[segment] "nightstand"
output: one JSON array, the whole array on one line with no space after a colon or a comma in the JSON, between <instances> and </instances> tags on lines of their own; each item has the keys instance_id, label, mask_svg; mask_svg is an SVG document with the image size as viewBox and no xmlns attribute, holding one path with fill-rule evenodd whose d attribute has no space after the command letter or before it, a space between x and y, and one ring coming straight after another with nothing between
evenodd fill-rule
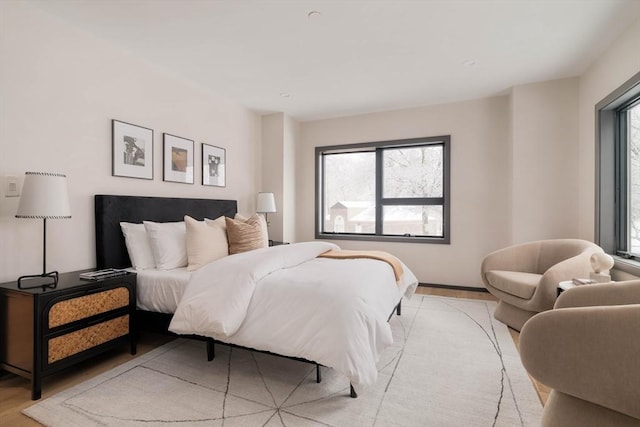
<instances>
[{"instance_id":1,"label":"nightstand","mask_svg":"<svg viewBox=\"0 0 640 427\"><path fill-rule=\"evenodd\" d=\"M94 281L80 279L78 275L86 270L60 274L57 288L18 289L16 282L0 283L0 368L31 380L33 400L41 398L41 378L128 342L131 354L136 353L134 320L136 305L136 273Z\"/></svg>"},{"instance_id":2,"label":"nightstand","mask_svg":"<svg viewBox=\"0 0 640 427\"><path fill-rule=\"evenodd\" d=\"M270 240L269 241L269 246L273 246L284 245L289 244L289 242L276 241Z\"/></svg>"}]
</instances>

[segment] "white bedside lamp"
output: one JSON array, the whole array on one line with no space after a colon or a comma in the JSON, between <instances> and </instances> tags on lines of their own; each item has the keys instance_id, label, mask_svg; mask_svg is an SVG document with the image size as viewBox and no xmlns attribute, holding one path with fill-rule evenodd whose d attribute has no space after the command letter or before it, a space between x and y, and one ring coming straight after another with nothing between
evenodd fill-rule
<instances>
[{"instance_id":1,"label":"white bedside lamp","mask_svg":"<svg viewBox=\"0 0 640 427\"><path fill-rule=\"evenodd\" d=\"M62 219L71 218L66 180L66 175L56 173L26 172L20 200L15 218L43 219L43 274L22 276L18 278L18 288L23 289L42 287L55 287L58 282L58 271L46 272L46 219ZM36 278L50 278L54 281L40 283L36 286L22 287L22 281L26 279L33 279Z\"/></svg>"},{"instance_id":2,"label":"white bedside lamp","mask_svg":"<svg viewBox=\"0 0 640 427\"><path fill-rule=\"evenodd\" d=\"M275 201L274 194L270 192L258 192L257 204L256 213L265 213L265 220L268 226L269 224L267 214L276 212L276 206Z\"/></svg>"}]
</instances>

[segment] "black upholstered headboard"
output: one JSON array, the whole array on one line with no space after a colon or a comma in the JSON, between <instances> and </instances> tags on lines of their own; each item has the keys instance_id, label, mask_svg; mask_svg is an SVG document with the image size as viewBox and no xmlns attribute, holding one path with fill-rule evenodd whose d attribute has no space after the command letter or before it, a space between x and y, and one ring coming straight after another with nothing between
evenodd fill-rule
<instances>
[{"instance_id":1,"label":"black upholstered headboard","mask_svg":"<svg viewBox=\"0 0 640 427\"><path fill-rule=\"evenodd\" d=\"M213 219L223 215L233 218L237 211L237 201L229 200L151 197L108 195L95 195L95 216L97 265L98 269L107 268L125 268L131 266L123 235L119 226L120 221L136 223L140 223L145 220L159 222L182 221L185 214L201 221L205 217Z\"/></svg>"}]
</instances>

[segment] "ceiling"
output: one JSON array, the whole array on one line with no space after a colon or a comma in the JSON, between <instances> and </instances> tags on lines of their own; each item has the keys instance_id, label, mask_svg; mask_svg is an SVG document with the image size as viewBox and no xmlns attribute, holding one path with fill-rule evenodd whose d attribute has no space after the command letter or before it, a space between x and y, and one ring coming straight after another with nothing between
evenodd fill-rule
<instances>
[{"instance_id":1,"label":"ceiling","mask_svg":"<svg viewBox=\"0 0 640 427\"><path fill-rule=\"evenodd\" d=\"M625 29L640 17L640 0L323 0L148 0L94 1L38 0L32 3L64 20L164 69L177 76L260 113L283 112L302 121L451 102L501 94L514 85L580 75Z\"/></svg>"}]
</instances>

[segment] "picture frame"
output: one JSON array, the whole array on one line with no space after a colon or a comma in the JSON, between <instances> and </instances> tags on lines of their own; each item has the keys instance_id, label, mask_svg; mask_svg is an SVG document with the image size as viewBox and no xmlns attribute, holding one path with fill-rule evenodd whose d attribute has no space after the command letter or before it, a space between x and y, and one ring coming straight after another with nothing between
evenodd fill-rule
<instances>
[{"instance_id":1,"label":"picture frame","mask_svg":"<svg viewBox=\"0 0 640 427\"><path fill-rule=\"evenodd\" d=\"M189 139L184 138L166 133L163 133L163 143L164 147L163 154L163 161L164 167L163 180L169 182L175 182L189 184L194 184L194 141Z\"/></svg>"},{"instance_id":2,"label":"picture frame","mask_svg":"<svg viewBox=\"0 0 640 427\"><path fill-rule=\"evenodd\" d=\"M148 128L113 119L112 122L112 176L116 176L143 179L153 180L153 130Z\"/></svg>"},{"instance_id":3,"label":"picture frame","mask_svg":"<svg viewBox=\"0 0 640 427\"><path fill-rule=\"evenodd\" d=\"M202 185L209 186L226 187L226 149L203 143L202 143Z\"/></svg>"}]
</instances>

